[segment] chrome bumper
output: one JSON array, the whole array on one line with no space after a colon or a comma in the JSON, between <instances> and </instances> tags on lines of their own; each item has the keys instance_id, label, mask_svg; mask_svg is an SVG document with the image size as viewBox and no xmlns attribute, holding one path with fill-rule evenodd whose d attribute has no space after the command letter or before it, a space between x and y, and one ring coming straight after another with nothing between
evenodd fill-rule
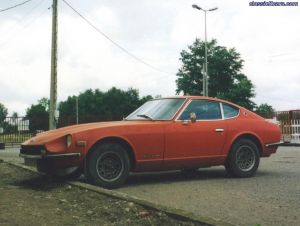
<instances>
[{"instance_id":1,"label":"chrome bumper","mask_svg":"<svg viewBox=\"0 0 300 226\"><path fill-rule=\"evenodd\" d=\"M20 152L19 157L25 158L23 159L44 159L55 158L59 158L76 157L80 157L81 155L81 153L74 153L58 154L51 154L39 155L35 155L21 154Z\"/></svg>"},{"instance_id":2,"label":"chrome bumper","mask_svg":"<svg viewBox=\"0 0 300 226\"><path fill-rule=\"evenodd\" d=\"M279 141L281 142L270 143L265 145L265 147L275 147L279 146L285 142L283 142Z\"/></svg>"}]
</instances>

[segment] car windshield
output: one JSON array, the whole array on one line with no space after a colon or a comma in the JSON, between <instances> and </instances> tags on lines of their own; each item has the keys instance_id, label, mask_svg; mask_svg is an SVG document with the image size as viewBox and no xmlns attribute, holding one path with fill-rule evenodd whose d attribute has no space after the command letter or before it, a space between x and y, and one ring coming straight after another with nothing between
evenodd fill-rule
<instances>
[{"instance_id":1,"label":"car windshield","mask_svg":"<svg viewBox=\"0 0 300 226\"><path fill-rule=\"evenodd\" d=\"M185 100L184 98L169 98L167 99L157 99L149 101L144 104L139 108L129 115L126 119L127 120L171 120L179 109L183 104Z\"/></svg>"}]
</instances>

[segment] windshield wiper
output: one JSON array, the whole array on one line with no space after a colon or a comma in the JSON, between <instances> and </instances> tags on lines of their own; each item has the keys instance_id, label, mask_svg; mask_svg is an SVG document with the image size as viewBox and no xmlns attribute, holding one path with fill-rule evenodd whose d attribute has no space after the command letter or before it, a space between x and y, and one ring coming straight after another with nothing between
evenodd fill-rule
<instances>
[{"instance_id":1,"label":"windshield wiper","mask_svg":"<svg viewBox=\"0 0 300 226\"><path fill-rule=\"evenodd\" d=\"M152 120L154 119L149 116L145 114L140 114L136 116L148 119Z\"/></svg>"}]
</instances>

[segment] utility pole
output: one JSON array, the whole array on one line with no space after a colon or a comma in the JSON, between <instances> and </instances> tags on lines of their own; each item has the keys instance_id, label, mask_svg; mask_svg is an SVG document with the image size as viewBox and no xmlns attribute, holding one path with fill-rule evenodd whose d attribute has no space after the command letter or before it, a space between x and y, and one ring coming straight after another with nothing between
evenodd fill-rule
<instances>
[{"instance_id":1,"label":"utility pole","mask_svg":"<svg viewBox=\"0 0 300 226\"><path fill-rule=\"evenodd\" d=\"M51 53L51 67L50 96L49 117L49 130L55 129L56 127L56 118L55 118L57 99L57 29L57 0L53 0L52 11L52 32Z\"/></svg>"}]
</instances>

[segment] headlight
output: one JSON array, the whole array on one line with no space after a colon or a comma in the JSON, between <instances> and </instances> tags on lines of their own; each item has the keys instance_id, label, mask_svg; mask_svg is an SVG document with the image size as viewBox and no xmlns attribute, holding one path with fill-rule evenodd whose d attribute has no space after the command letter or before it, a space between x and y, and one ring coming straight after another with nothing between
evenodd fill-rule
<instances>
[{"instance_id":1,"label":"headlight","mask_svg":"<svg viewBox=\"0 0 300 226\"><path fill-rule=\"evenodd\" d=\"M67 135L66 137L66 141L67 147L70 147L72 143L72 136L71 135Z\"/></svg>"}]
</instances>

